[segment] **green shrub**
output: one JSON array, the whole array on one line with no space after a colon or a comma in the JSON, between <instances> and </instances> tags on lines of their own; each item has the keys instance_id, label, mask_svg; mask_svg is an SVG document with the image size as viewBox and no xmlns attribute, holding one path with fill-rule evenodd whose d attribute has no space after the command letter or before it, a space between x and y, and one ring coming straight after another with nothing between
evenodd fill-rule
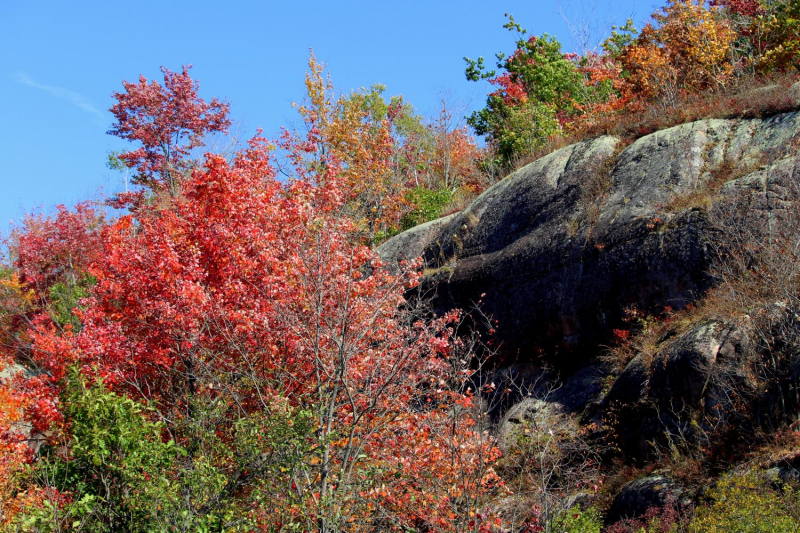
<instances>
[{"instance_id":1,"label":"green shrub","mask_svg":"<svg viewBox=\"0 0 800 533\"><path fill-rule=\"evenodd\" d=\"M744 475L732 476L720 480L708 493L711 503L698 507L689 531L693 533L721 533L733 532L742 533L795 532L800 531L800 515L796 512L798 503L798 493L790 487L779 489L770 488L764 479L752 473Z\"/></svg>"},{"instance_id":2,"label":"green shrub","mask_svg":"<svg viewBox=\"0 0 800 533\"><path fill-rule=\"evenodd\" d=\"M603 525L603 521L600 513L593 507L583 510L576 506L564 513L560 520L556 521L559 531L566 533L600 533Z\"/></svg>"},{"instance_id":3,"label":"green shrub","mask_svg":"<svg viewBox=\"0 0 800 533\"><path fill-rule=\"evenodd\" d=\"M49 309L51 317L56 324L62 328L70 325L75 332L79 331L81 325L79 320L72 310L79 307L80 300L88 296L90 287L95 284L96 280L91 276L86 276L75 282L70 281L55 283L49 290Z\"/></svg>"},{"instance_id":4,"label":"green shrub","mask_svg":"<svg viewBox=\"0 0 800 533\"><path fill-rule=\"evenodd\" d=\"M449 190L445 189L441 190L432 190L422 187L416 187L407 193L406 198L409 203L414 207L410 212L403 216L401 223L402 230L406 230L423 223L438 218L441 214L443 209L453 198L453 193Z\"/></svg>"},{"instance_id":5,"label":"green shrub","mask_svg":"<svg viewBox=\"0 0 800 533\"><path fill-rule=\"evenodd\" d=\"M67 497L44 502L44 507L29 509L18 517L16 526L25 531L60 531L66 523L74 530L97 532L126 531L151 531L157 528L159 510L168 507L170 501L179 501L180 496L171 485L168 475L184 451L172 441L163 440L163 424L148 420L146 407L126 397L112 393L100 382L89 386L78 372L72 372L67 383L63 411L68 430L66 443L44 447L41 458L32 468L30 474L33 483Z\"/></svg>"}]
</instances>

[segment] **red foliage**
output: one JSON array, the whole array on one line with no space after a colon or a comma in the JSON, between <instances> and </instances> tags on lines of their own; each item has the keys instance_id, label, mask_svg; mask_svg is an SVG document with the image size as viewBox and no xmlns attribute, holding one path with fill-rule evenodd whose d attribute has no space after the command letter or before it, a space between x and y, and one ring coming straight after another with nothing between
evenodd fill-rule
<instances>
[{"instance_id":1,"label":"red foliage","mask_svg":"<svg viewBox=\"0 0 800 533\"><path fill-rule=\"evenodd\" d=\"M737 15L741 16L754 17L762 13L763 9L759 0L711 0L710 5L713 7L717 7L724 8Z\"/></svg>"},{"instance_id":2,"label":"red foliage","mask_svg":"<svg viewBox=\"0 0 800 533\"><path fill-rule=\"evenodd\" d=\"M293 492L303 494L297 512L325 514L317 496L328 493L341 512L358 514L382 508L407 523L420 523L445 531L457 517L452 503L482 490L482 484L497 482L489 466L499 453L473 429L470 416L452 417L452 409L467 410L472 400L443 385L469 375L453 376L449 355L459 343L447 328L460 315L453 312L436 321L407 320L405 291L416 284L420 276L407 264L398 275L389 271L370 248L356 243L354 223L339 214L349 195L335 163L320 166L323 170L297 169L300 178L285 184L277 180L266 156L269 149L258 137L232 166L219 156L208 156L204 167L182 184L182 194L165 207L139 206L135 214L123 217L103 230L103 252L90 271L98 280L81 313L82 331L60 334L42 318L33 332L34 358L50 377L47 383L29 382L31 387L52 387L69 366L78 365L86 375L101 375L108 387L156 402L165 420L178 421L191 416L191 400L205 397L231 403L237 413L259 412L281 399L319 414L320 447L328 447L332 458L312 464L330 471L301 483L293 478ZM356 461L355 448L383 469L377 489L364 492L354 500L333 497L345 481L327 482ZM44 403L29 410L29 418L58 417L48 412L50 393L39 391Z\"/></svg>"},{"instance_id":3,"label":"red foliage","mask_svg":"<svg viewBox=\"0 0 800 533\"><path fill-rule=\"evenodd\" d=\"M509 73L507 72L490 79L490 83L500 88L489 96L495 96L502 97L504 103L508 105L517 105L528 100L527 92L523 83L517 80L515 81ZM519 53L518 49L515 55Z\"/></svg>"},{"instance_id":4,"label":"red foliage","mask_svg":"<svg viewBox=\"0 0 800 533\"><path fill-rule=\"evenodd\" d=\"M607 528L607 533L639 533L644 531L655 533L668 533L683 530L691 518L691 506L682 505L673 497L669 497L664 503L663 507L649 507L645 514L637 518L627 518L619 521Z\"/></svg>"},{"instance_id":5,"label":"red foliage","mask_svg":"<svg viewBox=\"0 0 800 533\"><path fill-rule=\"evenodd\" d=\"M143 144L141 148L121 154L120 158L139 172L136 182L153 187L159 185L171 185L191 150L203 145L203 136L209 133L227 131L230 124L228 117L229 105L214 98L208 103L198 96L199 84L188 75L189 66L184 66L181 73L174 73L162 66L164 86L155 81L150 82L142 75L137 83L123 81L125 92L116 92L111 95L118 101L110 110L117 119L109 133L118 137Z\"/></svg>"},{"instance_id":6,"label":"red foliage","mask_svg":"<svg viewBox=\"0 0 800 533\"><path fill-rule=\"evenodd\" d=\"M10 245L16 257L15 265L19 273L21 282L29 289L35 289L38 294L43 295L49 287L58 282L70 281L74 282L76 277L85 272L100 253L100 229L104 223L104 217L85 202L77 205L73 213L61 204L57 208L57 213L54 218L30 215L25 218L21 227L14 230Z\"/></svg>"},{"instance_id":7,"label":"red foliage","mask_svg":"<svg viewBox=\"0 0 800 533\"><path fill-rule=\"evenodd\" d=\"M102 254L102 229L105 223L104 217L87 203L79 203L72 212L62 205L58 207L55 217L27 216L20 227L14 229L8 243L17 271L9 278L0 280L0 363L7 364L22 361L30 363L31 341L39 334L46 332L51 338L54 345L66 346L72 333L71 326L67 325L62 337L48 312L52 287L62 284L67 292L83 281L93 264ZM43 372L28 378L19 373L0 385L0 393L13 396L17 410L25 411L24 421L35 432L42 432L61 419L58 407L59 381L63 376L66 362L54 360L35 361ZM15 447L18 440L16 435L0 428L0 446Z\"/></svg>"}]
</instances>

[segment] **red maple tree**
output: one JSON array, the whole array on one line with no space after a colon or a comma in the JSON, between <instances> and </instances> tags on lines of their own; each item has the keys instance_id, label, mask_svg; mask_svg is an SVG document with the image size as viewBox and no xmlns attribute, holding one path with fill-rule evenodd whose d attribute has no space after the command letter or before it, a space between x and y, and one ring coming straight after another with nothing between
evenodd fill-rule
<instances>
[{"instance_id":1,"label":"red maple tree","mask_svg":"<svg viewBox=\"0 0 800 533\"><path fill-rule=\"evenodd\" d=\"M110 109L116 120L109 134L141 144L141 148L123 153L118 157L139 172L133 182L153 188L165 188L175 195L188 166L187 157L193 149L203 146L204 135L216 132L226 132L231 123L228 117L229 104L216 99L206 102L198 95L199 85L189 74L190 65L185 65L180 73L173 72L163 66L164 86L141 75L137 83L123 81L124 91L111 94L118 102Z\"/></svg>"},{"instance_id":2,"label":"red maple tree","mask_svg":"<svg viewBox=\"0 0 800 533\"><path fill-rule=\"evenodd\" d=\"M488 436L475 428L471 395L462 391L471 373L466 367L470 357L452 329L461 314L455 311L435 320L422 315L406 293L418 283L417 265L404 265L399 273L384 266L372 249L359 243L356 224L339 213L348 199L347 184L335 161L296 170L298 179L285 183L275 178L266 141L256 137L231 166L220 156L208 155L203 169L191 173L169 205L143 205L102 230L102 252L89 270L97 281L79 313L81 332L61 331L44 317L32 329L33 356L54 392L69 367L78 366L85 375L102 378L107 386L155 405L172 438L191 449L198 436L194 429L206 419L199 410L210 405L226 424L203 428L229 450L213 460L235 487L250 490L263 472L269 442L244 466L228 461L237 456L237 428L246 420L273 418L284 412L308 413L312 432L302 438L302 469L268 470L270 510L256 513L265 528L304 520L309 528L342 526L353 521L375 523L379 516L392 516L393 526L423 527L442 531L487 528L493 521L477 518L482 494L498 482L490 466L499 454ZM308 149L308 143L297 143L296 150ZM40 420L43 408L29 416ZM31 379L31 388L45 385ZM39 390L42 398L56 398Z\"/></svg>"}]
</instances>

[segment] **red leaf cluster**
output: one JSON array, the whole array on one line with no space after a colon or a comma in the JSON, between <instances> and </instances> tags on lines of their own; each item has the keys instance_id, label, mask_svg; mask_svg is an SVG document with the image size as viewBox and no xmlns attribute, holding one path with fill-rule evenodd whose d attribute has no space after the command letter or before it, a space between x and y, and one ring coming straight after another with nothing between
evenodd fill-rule
<instances>
[{"instance_id":1,"label":"red leaf cluster","mask_svg":"<svg viewBox=\"0 0 800 533\"><path fill-rule=\"evenodd\" d=\"M199 85L189 74L190 65L183 67L182 72L176 73L162 66L165 81L163 85L140 76L138 83L122 81L125 91L111 94L118 102L110 109L116 120L109 134L142 144L140 148L120 155L120 159L139 172L135 182L151 186L170 185L180 171L191 150L202 146L204 136L210 133L227 131L230 121L228 117L229 105L216 99L206 102L198 96Z\"/></svg>"}]
</instances>

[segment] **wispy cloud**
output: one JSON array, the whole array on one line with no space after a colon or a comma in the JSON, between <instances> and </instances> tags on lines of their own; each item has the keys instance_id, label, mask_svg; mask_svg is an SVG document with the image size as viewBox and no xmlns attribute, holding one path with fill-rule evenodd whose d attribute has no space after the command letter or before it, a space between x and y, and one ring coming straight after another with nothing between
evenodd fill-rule
<instances>
[{"instance_id":1,"label":"wispy cloud","mask_svg":"<svg viewBox=\"0 0 800 533\"><path fill-rule=\"evenodd\" d=\"M16 81L23 84L48 93L57 98L64 100L95 117L95 122L102 125L106 122L106 118L101 111L96 108L92 103L79 93L60 87L45 85L37 82L23 72L19 72L13 77Z\"/></svg>"}]
</instances>

